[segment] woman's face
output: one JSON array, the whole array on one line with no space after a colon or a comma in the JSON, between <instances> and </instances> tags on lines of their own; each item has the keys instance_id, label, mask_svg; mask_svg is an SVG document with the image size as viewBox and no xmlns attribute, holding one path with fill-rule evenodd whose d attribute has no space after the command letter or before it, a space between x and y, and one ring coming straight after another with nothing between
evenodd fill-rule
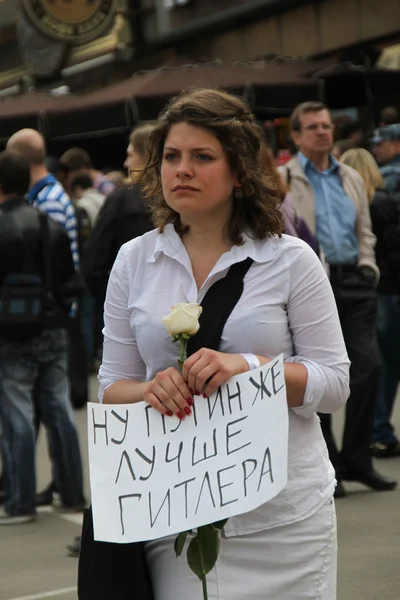
<instances>
[{"instance_id":1,"label":"woman's face","mask_svg":"<svg viewBox=\"0 0 400 600\"><path fill-rule=\"evenodd\" d=\"M127 156L123 166L128 170L128 175L132 171L139 170L143 165L143 158L135 149L132 144L129 144L127 148Z\"/></svg>"},{"instance_id":2,"label":"woman's face","mask_svg":"<svg viewBox=\"0 0 400 600\"><path fill-rule=\"evenodd\" d=\"M238 184L237 176L233 173L222 146L214 133L201 127L190 125L183 122L172 126L165 141L161 169L161 176L163 193L166 203L184 218L199 217L215 215L222 215L228 219L232 208L234 186Z\"/></svg>"}]
</instances>

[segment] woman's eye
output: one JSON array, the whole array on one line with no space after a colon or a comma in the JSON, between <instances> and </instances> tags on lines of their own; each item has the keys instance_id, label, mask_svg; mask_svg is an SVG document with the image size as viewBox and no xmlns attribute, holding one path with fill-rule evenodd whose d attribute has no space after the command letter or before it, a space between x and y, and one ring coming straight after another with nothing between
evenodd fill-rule
<instances>
[{"instance_id":1,"label":"woman's eye","mask_svg":"<svg viewBox=\"0 0 400 600\"><path fill-rule=\"evenodd\" d=\"M165 155L164 156L164 160L168 161L172 161L176 159L177 156L176 153L169 153Z\"/></svg>"},{"instance_id":2,"label":"woman's eye","mask_svg":"<svg viewBox=\"0 0 400 600\"><path fill-rule=\"evenodd\" d=\"M205 161L212 160L212 157L206 154L203 154L201 153L196 156L202 161Z\"/></svg>"}]
</instances>

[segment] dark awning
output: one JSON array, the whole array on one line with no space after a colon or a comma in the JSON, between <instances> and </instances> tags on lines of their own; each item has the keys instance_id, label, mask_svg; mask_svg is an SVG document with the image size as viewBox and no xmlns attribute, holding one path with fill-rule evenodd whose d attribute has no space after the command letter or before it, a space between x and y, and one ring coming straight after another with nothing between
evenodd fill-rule
<instances>
[{"instance_id":1,"label":"dark awning","mask_svg":"<svg viewBox=\"0 0 400 600\"><path fill-rule=\"evenodd\" d=\"M22 127L38 127L50 139L96 135L128 131L136 121L155 119L170 98L186 89L194 87L212 87L228 90L246 97L254 106L270 110L278 115L295 107L300 101L316 99L318 95L318 83L307 79L304 75L306 65L301 61L270 62L261 61L253 63L239 63L227 65L217 62L185 65L180 67L168 66L152 71L140 72L128 79L85 95L72 94L57 98L48 95L32 93L0 103L0 136L3 140Z\"/></svg>"},{"instance_id":2,"label":"dark awning","mask_svg":"<svg viewBox=\"0 0 400 600\"><path fill-rule=\"evenodd\" d=\"M400 70L396 70L373 67L356 66L349 62L346 62L318 71L313 76L313 80L324 81L324 96L330 108L335 109L343 108L351 106L363 106L368 105L373 98L386 97L391 95L400 94Z\"/></svg>"},{"instance_id":3,"label":"dark awning","mask_svg":"<svg viewBox=\"0 0 400 600\"><path fill-rule=\"evenodd\" d=\"M24 127L39 128L47 138L52 140L88 138L107 134L128 133L135 123L156 118L169 99L183 90L195 87L213 87L228 90L245 97L259 117L274 117L289 114L298 103L309 100L323 100L332 108L369 105L371 98L400 93L400 71L374 68L357 67L349 63L321 69L324 64L311 61L278 60L228 64L217 62L163 67L150 71L138 72L130 78L97 91L83 95L73 94L61 97L34 93L0 102L0 139L5 140L17 130Z\"/></svg>"}]
</instances>

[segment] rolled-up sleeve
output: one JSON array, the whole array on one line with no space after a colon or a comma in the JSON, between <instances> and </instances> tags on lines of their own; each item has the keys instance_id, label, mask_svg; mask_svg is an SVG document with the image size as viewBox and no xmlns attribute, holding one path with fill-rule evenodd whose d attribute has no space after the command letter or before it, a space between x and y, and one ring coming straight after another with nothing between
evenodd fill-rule
<instances>
[{"instance_id":1,"label":"rolled-up sleeve","mask_svg":"<svg viewBox=\"0 0 400 600\"><path fill-rule=\"evenodd\" d=\"M104 337L102 364L99 371L99 386L98 399L102 403L105 390L116 381L129 379L131 380L144 381L146 376L146 367L140 355L130 322L131 312L129 308L129 293L132 276L127 257L126 246L123 246L118 255L110 275L104 309L104 327L103 331Z\"/></svg>"},{"instance_id":2,"label":"rolled-up sleeve","mask_svg":"<svg viewBox=\"0 0 400 600\"><path fill-rule=\"evenodd\" d=\"M316 412L333 413L344 405L349 395L349 374L350 362L348 358L333 292L330 283L322 266L315 253L307 247L303 247L297 254L296 260L292 260L290 266L289 299L287 307L289 322L292 334L294 355L286 359L287 362L301 363L307 368L308 377L303 406L291 408L298 415L309 418Z\"/></svg>"}]
</instances>

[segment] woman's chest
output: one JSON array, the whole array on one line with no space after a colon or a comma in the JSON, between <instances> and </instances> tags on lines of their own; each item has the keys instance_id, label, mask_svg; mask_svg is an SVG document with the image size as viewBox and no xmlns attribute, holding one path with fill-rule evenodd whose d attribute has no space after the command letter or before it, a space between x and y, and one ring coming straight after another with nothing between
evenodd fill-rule
<instances>
[{"instance_id":1,"label":"woman's chest","mask_svg":"<svg viewBox=\"0 0 400 600\"><path fill-rule=\"evenodd\" d=\"M287 297L286 286L280 277L269 277L268 269L260 270L261 264L251 268L245 279L243 292L225 325L220 346L221 351L233 353L249 352L267 356L274 356L282 352L287 356L292 353L292 344L287 311ZM147 277L142 277L141 285L135 285L129 299L130 325L140 353L143 360L150 369L165 367L175 364L178 349L166 332L162 322L162 317L168 314L173 305L187 302L200 303L204 294L199 294L192 274L181 272L179 277L165 269L161 274L155 272Z\"/></svg>"}]
</instances>

